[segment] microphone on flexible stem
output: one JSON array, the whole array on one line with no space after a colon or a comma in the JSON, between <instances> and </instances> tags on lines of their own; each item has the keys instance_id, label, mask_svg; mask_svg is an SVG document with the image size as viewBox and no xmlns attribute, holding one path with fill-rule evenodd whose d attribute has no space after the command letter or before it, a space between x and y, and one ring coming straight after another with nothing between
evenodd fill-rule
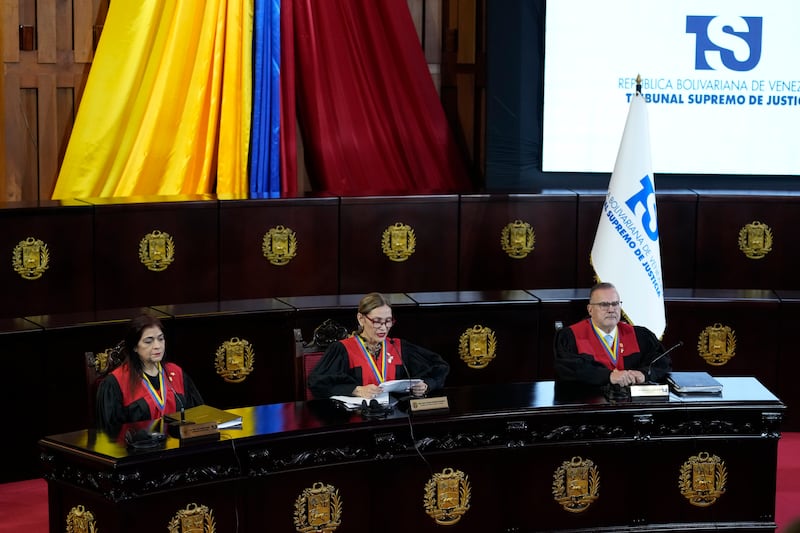
<instances>
[{"instance_id":1,"label":"microphone on flexible stem","mask_svg":"<svg viewBox=\"0 0 800 533\"><path fill-rule=\"evenodd\" d=\"M677 348L683 345L683 341L679 341L679 342L662 353L660 354L649 363L646 373L646 378L647 382L650 382L650 378L651 372L652 367L655 362L664 357Z\"/></svg>"},{"instance_id":2,"label":"microphone on flexible stem","mask_svg":"<svg viewBox=\"0 0 800 533\"><path fill-rule=\"evenodd\" d=\"M411 390L413 379L405 363L405 359L404 359L401 354L401 358L400 358L402 366L406 374L407 381L408 385L408 397L413 397L413 394ZM393 348L394 347L395 339L390 337L389 342Z\"/></svg>"}]
</instances>

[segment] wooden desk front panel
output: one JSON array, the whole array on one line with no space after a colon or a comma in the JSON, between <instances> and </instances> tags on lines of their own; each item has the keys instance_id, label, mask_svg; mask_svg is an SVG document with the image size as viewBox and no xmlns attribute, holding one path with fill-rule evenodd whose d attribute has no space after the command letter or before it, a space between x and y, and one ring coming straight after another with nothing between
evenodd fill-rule
<instances>
[{"instance_id":1,"label":"wooden desk front panel","mask_svg":"<svg viewBox=\"0 0 800 533\"><path fill-rule=\"evenodd\" d=\"M507 383L519 381L535 381L538 377L538 357L535 351L539 330L539 301L524 291L462 291L450 293L409 293L409 297L417 301L419 305L412 315L403 319L403 332L407 339L439 353L450 365L450 373L447 380L447 386L457 386L492 383ZM491 356L468 364L464 359L472 357L474 348L476 355ZM479 341L474 345L471 336L474 331Z\"/></svg>"},{"instance_id":2,"label":"wooden desk front panel","mask_svg":"<svg viewBox=\"0 0 800 533\"><path fill-rule=\"evenodd\" d=\"M268 403L294 401L294 384L292 379L294 367L294 342L291 335L294 309L274 299L259 300L227 302L228 307L213 311L204 304L190 304L155 308L173 316L170 325L170 337L174 360L182 366L195 382L206 403L222 409ZM239 374L228 374L237 369Z\"/></svg>"},{"instance_id":3,"label":"wooden desk front panel","mask_svg":"<svg viewBox=\"0 0 800 533\"><path fill-rule=\"evenodd\" d=\"M0 403L6 407L5 425L4 453L0 454L0 483L29 479L35 476L40 469L36 442L44 435L46 430L42 419L50 407L45 390L49 388L43 377L46 372L42 329L28 320L0 318L0 363L7 378L0 389Z\"/></svg>"},{"instance_id":4,"label":"wooden desk front panel","mask_svg":"<svg viewBox=\"0 0 800 533\"><path fill-rule=\"evenodd\" d=\"M208 505L221 531L230 531L233 517L238 516L241 531L263 531L266 523L279 531L292 531L295 516L307 518L317 503L300 497L316 485L332 488L341 506L341 531L421 531L436 528L425 508L428 497L434 508L452 501L437 498L434 475L449 471L464 475L455 504L469 503L453 531L525 531L550 530L592 531L635 526L710 531L720 528L744 531L774 527L774 492L752 487L775 487L778 429L783 405L751 378L726 379L722 398L612 405L599 397L573 398L549 396L553 383L524 384L448 389L451 413L413 416L413 433L404 414L394 412L385 420L366 420L356 413L346 413L326 402L291 403L242 408L243 428L223 432L222 441L191 444L168 439L164 450L128 452L100 432L84 431L48 437L43 444L43 459L50 489L51 531L61 531L67 511L80 504L95 515L100 531L124 532L142 530L143 516L120 521L136 509L148 508L151 528L167 521L190 504ZM725 489L709 507L695 507L681 493L682 483L694 480L691 460L701 456L716 459L714 487ZM598 497L581 513L569 512L557 500L556 481L568 482L565 467L584 461L588 471L569 474L592 485ZM318 502L328 512L336 502L325 499ZM629 468L630 464L647 465L647 474ZM684 489L699 490L693 482Z\"/></svg>"},{"instance_id":5,"label":"wooden desk front panel","mask_svg":"<svg viewBox=\"0 0 800 533\"><path fill-rule=\"evenodd\" d=\"M340 293L346 294L367 293L372 291L389 292L436 291L456 290L458 282L458 196L451 195L423 197L342 198L340 220ZM398 223L408 225L413 232L414 252L403 261L392 261L383 251L382 240L388 229ZM404 250L408 251L411 239L409 235Z\"/></svg>"},{"instance_id":6,"label":"wooden desk front panel","mask_svg":"<svg viewBox=\"0 0 800 533\"><path fill-rule=\"evenodd\" d=\"M93 215L91 206L82 206L0 209L0 256L2 260L0 271L0 285L3 295L0 316L12 318L41 314L92 310L94 306L94 244L92 236ZM41 242L45 247L39 248L37 266L44 268L39 279L25 279L12 267L16 248L22 261L22 244L28 239Z\"/></svg>"},{"instance_id":7,"label":"wooden desk front panel","mask_svg":"<svg viewBox=\"0 0 800 533\"><path fill-rule=\"evenodd\" d=\"M704 371L716 376L755 376L766 386L772 390L778 390L778 369L780 309L779 300L769 291L720 291L691 291L692 297L687 299L680 296L683 291L666 291L667 325L663 341L666 348L682 340L684 344L671 355L674 370L687 371ZM708 344L712 328L727 328L720 331L721 343L718 349L712 349ZM703 353L708 356L719 355L715 357L703 358ZM721 364L710 364L709 359Z\"/></svg>"},{"instance_id":8,"label":"wooden desk front panel","mask_svg":"<svg viewBox=\"0 0 800 533\"><path fill-rule=\"evenodd\" d=\"M218 282L218 203L211 201L187 201L167 203L116 204L97 204L95 219L96 253L95 257L97 309L112 309L145 305L176 304L191 302L217 301L219 297ZM169 234L174 244L174 260L164 271L150 271L140 260L140 241L156 230Z\"/></svg>"},{"instance_id":9,"label":"wooden desk front panel","mask_svg":"<svg viewBox=\"0 0 800 533\"><path fill-rule=\"evenodd\" d=\"M232 201L220 201L220 300L226 300L293 295L315 295L334 294L338 293L339 265L338 198L306 199ZM271 231L278 231L279 226L294 233L295 255L284 265L273 265L264 254L262 247L266 235Z\"/></svg>"},{"instance_id":10,"label":"wooden desk front panel","mask_svg":"<svg viewBox=\"0 0 800 533\"><path fill-rule=\"evenodd\" d=\"M777 328L778 356L778 374L777 395L788 407L783 427L787 431L800 431L800 387L798 387L798 376L800 376L800 351L793 333L800 323L800 291L775 291L780 301L780 320Z\"/></svg>"},{"instance_id":11,"label":"wooden desk front panel","mask_svg":"<svg viewBox=\"0 0 800 533\"><path fill-rule=\"evenodd\" d=\"M695 282L690 286L706 289L791 289L797 287L797 273L800 269L800 251L796 236L800 220L797 195L778 196L730 195L709 195L701 194L699 199L696 228L697 242L697 269ZM756 245L747 235L746 227L755 222L761 223L762 243ZM754 259L747 256L742 247L763 253L763 257ZM763 252L768 244L772 251ZM740 243L744 235L744 243Z\"/></svg>"},{"instance_id":12,"label":"wooden desk front panel","mask_svg":"<svg viewBox=\"0 0 800 533\"><path fill-rule=\"evenodd\" d=\"M577 196L573 194L549 194L545 195L478 195L461 197L459 272L459 290L496 290L523 289L531 286L544 287L574 287L576 276L575 240L577 215ZM520 258L511 257L503 248L504 242L503 236L508 227L518 221L530 225L532 232L530 245L533 249ZM511 234L505 236L505 246L511 246Z\"/></svg>"}]
</instances>

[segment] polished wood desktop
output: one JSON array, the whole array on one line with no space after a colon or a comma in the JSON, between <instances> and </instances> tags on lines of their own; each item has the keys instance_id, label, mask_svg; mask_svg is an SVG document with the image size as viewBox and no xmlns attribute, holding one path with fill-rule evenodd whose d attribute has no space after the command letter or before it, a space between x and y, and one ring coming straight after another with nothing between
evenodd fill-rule
<instances>
[{"instance_id":1,"label":"polished wood desktop","mask_svg":"<svg viewBox=\"0 0 800 533\"><path fill-rule=\"evenodd\" d=\"M481 385L445 389L449 411L407 415L404 401L388 414L374 417L343 409L327 399L230 409L244 417L241 429L221 430L219 438L189 442L170 437L151 449L130 449L124 441L125 427L118 436L91 429L46 437L40 441L42 462L49 489L50 531L76 530L114 532L157 530L191 531L356 531L506 531L654 529L774 531L777 449L784 404L753 377L718 378L724 387L721 395L670 396L668 400L632 401L551 382Z\"/></svg>"}]
</instances>

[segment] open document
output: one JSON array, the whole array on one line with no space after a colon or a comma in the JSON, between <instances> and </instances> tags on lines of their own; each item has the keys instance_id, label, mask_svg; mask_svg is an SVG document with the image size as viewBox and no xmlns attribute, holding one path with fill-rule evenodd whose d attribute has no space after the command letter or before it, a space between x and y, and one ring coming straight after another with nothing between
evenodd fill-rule
<instances>
[{"instance_id":1,"label":"open document","mask_svg":"<svg viewBox=\"0 0 800 533\"><path fill-rule=\"evenodd\" d=\"M421 379L402 379L400 380L392 380L383 382L380 386L383 391L374 399L382 405L387 406L395 404L389 393L403 393L408 392L415 384L423 382ZM341 402L347 409L359 409L364 401L368 403L372 400L356 396L332 396L331 399Z\"/></svg>"}]
</instances>

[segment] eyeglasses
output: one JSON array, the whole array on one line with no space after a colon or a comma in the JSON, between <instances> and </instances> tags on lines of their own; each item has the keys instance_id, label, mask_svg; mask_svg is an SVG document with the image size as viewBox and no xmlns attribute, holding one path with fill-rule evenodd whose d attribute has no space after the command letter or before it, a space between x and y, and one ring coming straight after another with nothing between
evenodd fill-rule
<instances>
[{"instance_id":1,"label":"eyeglasses","mask_svg":"<svg viewBox=\"0 0 800 533\"><path fill-rule=\"evenodd\" d=\"M366 319L372 323L373 327L378 328L384 325L388 329L392 327L397 322L396 319L390 317L384 320L378 319L374 319L365 315L361 315Z\"/></svg>"},{"instance_id":2,"label":"eyeglasses","mask_svg":"<svg viewBox=\"0 0 800 533\"><path fill-rule=\"evenodd\" d=\"M590 301L589 305L593 305L601 307L604 309L614 308L619 307L622 303L622 301L615 301L611 302L603 302L591 303Z\"/></svg>"}]
</instances>

